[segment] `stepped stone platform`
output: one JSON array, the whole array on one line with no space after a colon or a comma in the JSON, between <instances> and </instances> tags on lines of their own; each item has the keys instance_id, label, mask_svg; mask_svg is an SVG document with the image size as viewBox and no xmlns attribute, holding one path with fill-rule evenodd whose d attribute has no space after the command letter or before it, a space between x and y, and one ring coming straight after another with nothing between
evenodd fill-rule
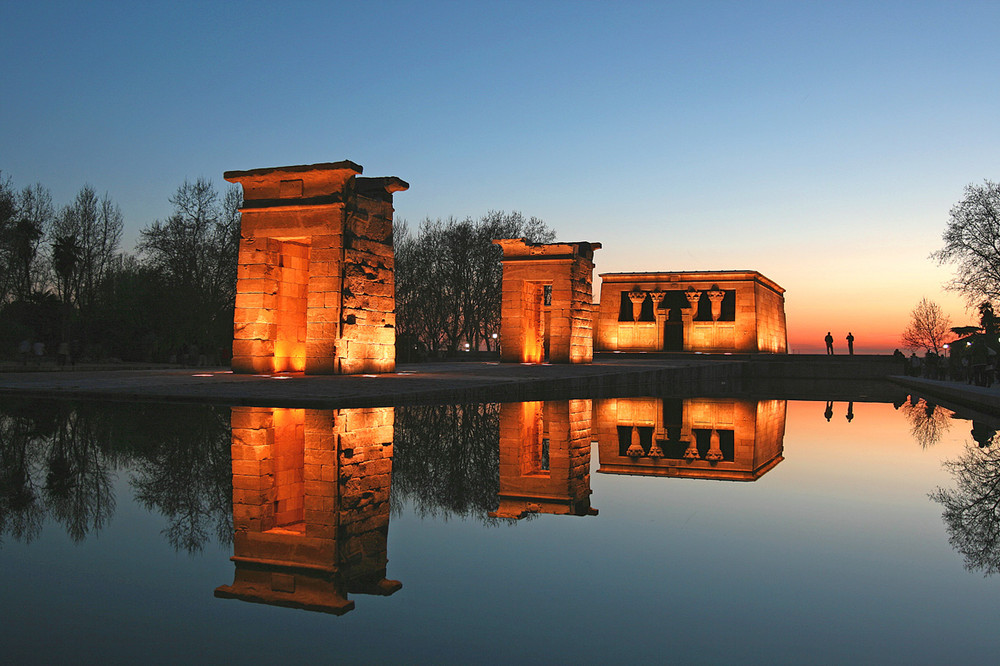
<instances>
[{"instance_id":1,"label":"stepped stone platform","mask_svg":"<svg viewBox=\"0 0 1000 666\"><path fill-rule=\"evenodd\" d=\"M372 375L305 375L297 372L274 375L239 375L222 368L138 368L118 370L102 369L0 373L0 400L24 397L203 403L268 407L337 408L494 401L511 401L663 395L720 395L765 394L775 398L888 400L883 379L894 373L895 366L878 357L711 355L599 354L593 364L551 364L535 365L489 362L436 362L398 365L395 373Z\"/></svg>"},{"instance_id":2,"label":"stepped stone platform","mask_svg":"<svg viewBox=\"0 0 1000 666\"><path fill-rule=\"evenodd\" d=\"M276 375L238 375L226 369L160 369L0 373L0 397L28 396L120 400L167 401L279 407L341 408L426 403L528 400L610 394L617 392L649 390L685 364L678 362L641 362L625 360L620 362L585 365L534 365L448 362L399 365L395 373L372 375L305 375L301 373L283 373ZM683 377L702 377L722 364L717 364L702 370L695 369Z\"/></svg>"}]
</instances>

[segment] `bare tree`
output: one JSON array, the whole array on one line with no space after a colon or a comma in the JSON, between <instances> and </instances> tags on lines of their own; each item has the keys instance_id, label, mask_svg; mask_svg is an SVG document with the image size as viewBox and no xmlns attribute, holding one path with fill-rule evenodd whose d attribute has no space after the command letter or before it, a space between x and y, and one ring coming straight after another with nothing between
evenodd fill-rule
<instances>
[{"instance_id":1,"label":"bare tree","mask_svg":"<svg viewBox=\"0 0 1000 666\"><path fill-rule=\"evenodd\" d=\"M44 272L45 266L41 249L54 219L54 210L50 192L40 184L23 188L16 196L16 220L13 225L9 248L13 278L13 294L16 299L27 300L37 291L42 291L44 287Z\"/></svg>"},{"instance_id":2,"label":"bare tree","mask_svg":"<svg viewBox=\"0 0 1000 666\"><path fill-rule=\"evenodd\" d=\"M15 250L16 240L17 208L16 195L10 177L3 177L0 171L0 303L8 302L14 290L16 281L16 254Z\"/></svg>"},{"instance_id":3,"label":"bare tree","mask_svg":"<svg viewBox=\"0 0 1000 666\"><path fill-rule=\"evenodd\" d=\"M983 301L991 301L1000 298L1000 185L985 179L982 184L970 184L966 186L964 198L951 209L947 226L943 234L944 247L930 256L940 264L955 264L955 276L945 285L948 289L962 293L970 306Z\"/></svg>"},{"instance_id":4,"label":"bare tree","mask_svg":"<svg viewBox=\"0 0 1000 666\"><path fill-rule=\"evenodd\" d=\"M78 257L72 278L68 284L67 300L78 307L86 309L94 306L101 282L106 278L118 263L118 251L124 225L123 216L117 204L112 201L107 193L100 199L91 185L85 185L79 192L72 204L63 208L54 224L53 237L63 239L78 248Z\"/></svg>"},{"instance_id":5,"label":"bare tree","mask_svg":"<svg viewBox=\"0 0 1000 666\"><path fill-rule=\"evenodd\" d=\"M168 302L161 303L162 307L172 311L168 318L176 324L175 343L220 344L221 338L216 333L227 330L226 337L231 337L232 311L234 306L242 197L239 186L230 186L221 201L213 183L204 177L192 182L184 181L170 200L174 208L173 214L164 221L155 221L140 233L137 249L169 287Z\"/></svg>"},{"instance_id":6,"label":"bare tree","mask_svg":"<svg viewBox=\"0 0 1000 666\"><path fill-rule=\"evenodd\" d=\"M397 330L400 335L415 336L431 351L456 350L465 342L475 349L482 343L490 347L493 333L499 332L502 270L502 250L491 242L498 238L525 238L531 242L551 242L556 234L537 218L526 218L519 212L491 211L479 219L425 219L414 236L403 221L394 228Z\"/></svg>"},{"instance_id":7,"label":"bare tree","mask_svg":"<svg viewBox=\"0 0 1000 666\"><path fill-rule=\"evenodd\" d=\"M951 334L949 317L945 315L938 304L924 297L912 310L910 322L901 337L901 344L905 347L911 349L923 349L927 352L938 354L942 351L944 343Z\"/></svg>"}]
</instances>

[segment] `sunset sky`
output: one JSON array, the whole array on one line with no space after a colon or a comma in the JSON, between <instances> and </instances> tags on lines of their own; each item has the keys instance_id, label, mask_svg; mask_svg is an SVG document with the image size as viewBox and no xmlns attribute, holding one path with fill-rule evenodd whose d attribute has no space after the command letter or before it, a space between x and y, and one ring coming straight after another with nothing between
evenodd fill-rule
<instances>
[{"instance_id":1,"label":"sunset sky","mask_svg":"<svg viewBox=\"0 0 1000 666\"><path fill-rule=\"evenodd\" d=\"M85 182L119 201L126 219L126 250L143 227L170 214L168 199L184 178L210 177L223 189L222 171L351 159L369 176L398 175L412 186L395 197L397 217L416 224L425 217L479 216L492 209L515 210L544 219L564 241L601 241L596 272L755 269L785 287L790 350L821 351L826 330L832 330L840 349L850 329L859 351L892 351L914 305L925 296L942 304L958 325L973 321L959 297L941 290L952 270L928 259L965 184L998 178L1000 95L997 71L1000 3L842 2L483 2L53 3L5 3L0 11L0 170L19 188L39 181L50 189L57 205L67 204Z\"/></svg>"}]
</instances>

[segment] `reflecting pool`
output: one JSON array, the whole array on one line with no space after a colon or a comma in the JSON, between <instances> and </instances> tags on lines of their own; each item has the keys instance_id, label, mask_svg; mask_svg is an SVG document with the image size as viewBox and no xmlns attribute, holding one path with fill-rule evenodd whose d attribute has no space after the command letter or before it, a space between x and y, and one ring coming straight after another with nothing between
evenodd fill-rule
<instances>
[{"instance_id":1,"label":"reflecting pool","mask_svg":"<svg viewBox=\"0 0 1000 666\"><path fill-rule=\"evenodd\" d=\"M243 659L295 661L461 662L593 663L630 658L687 663L922 663L995 658L1000 642L993 627L1000 605L1000 445L992 442L998 422L902 396L894 402L801 401L758 397L650 397L333 410L38 401L0 404L0 559L4 604L0 643L13 663Z\"/></svg>"}]
</instances>

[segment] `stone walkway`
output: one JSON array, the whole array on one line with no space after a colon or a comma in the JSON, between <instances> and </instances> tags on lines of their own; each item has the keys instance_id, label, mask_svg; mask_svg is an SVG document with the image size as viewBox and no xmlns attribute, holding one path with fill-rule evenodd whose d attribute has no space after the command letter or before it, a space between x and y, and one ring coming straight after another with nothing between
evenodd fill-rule
<instances>
[{"instance_id":1,"label":"stone walkway","mask_svg":"<svg viewBox=\"0 0 1000 666\"><path fill-rule=\"evenodd\" d=\"M937 398L941 401L991 414L1000 415L1000 384L995 384L991 387L982 387L960 382L935 380L913 377L896 376L891 378L893 382L927 397Z\"/></svg>"},{"instance_id":2,"label":"stone walkway","mask_svg":"<svg viewBox=\"0 0 1000 666\"><path fill-rule=\"evenodd\" d=\"M381 375L304 375L300 373L284 373L277 375L237 375L226 369L174 369L80 370L0 373L0 397L72 397L94 399L196 402L235 405L316 407L333 408L465 401L554 399L617 391L640 390L662 380L665 373L682 372L683 367L721 365L670 360L625 360L589 365L527 365L472 362L447 362L399 365L396 373Z\"/></svg>"}]
</instances>

